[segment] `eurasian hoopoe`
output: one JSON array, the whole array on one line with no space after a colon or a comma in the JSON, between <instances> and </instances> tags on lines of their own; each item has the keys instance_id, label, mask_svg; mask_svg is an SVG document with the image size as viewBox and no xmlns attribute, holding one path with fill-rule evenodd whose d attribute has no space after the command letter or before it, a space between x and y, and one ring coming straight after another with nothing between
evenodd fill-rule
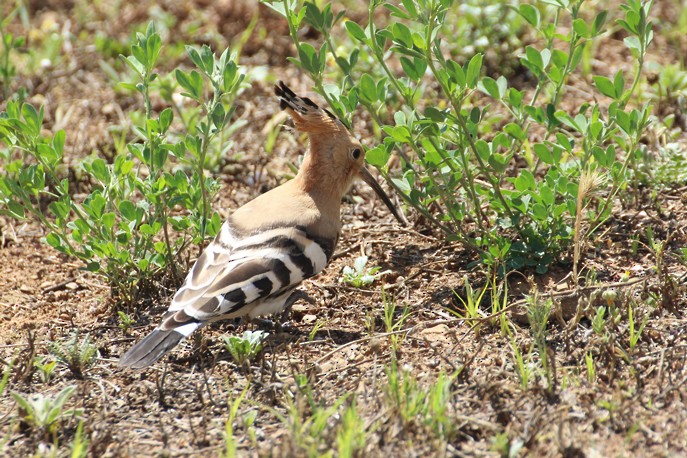
<instances>
[{"instance_id":1,"label":"eurasian hoopoe","mask_svg":"<svg viewBox=\"0 0 687 458\"><path fill-rule=\"evenodd\" d=\"M374 189L398 220L403 222L388 197L365 167L363 147L336 117L307 98L297 96L281 80L274 90L280 101L280 107L290 114L297 130L309 134L310 148L295 178L259 196L236 210L223 225L216 237L201 254L173 299L159 326L122 356L119 365L142 369L158 360L194 331L211 322L246 315L250 317L277 313L291 305L293 291L304 279L314 276L323 270L333 255L340 233L340 202L357 175Z\"/></svg>"}]
</instances>

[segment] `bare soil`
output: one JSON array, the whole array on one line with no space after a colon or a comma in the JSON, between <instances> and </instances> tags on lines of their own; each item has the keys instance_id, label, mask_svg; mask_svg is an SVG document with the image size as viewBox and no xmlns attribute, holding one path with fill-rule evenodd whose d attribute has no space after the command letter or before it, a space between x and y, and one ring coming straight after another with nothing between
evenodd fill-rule
<instances>
[{"instance_id":1,"label":"bare soil","mask_svg":"<svg viewBox=\"0 0 687 458\"><path fill-rule=\"evenodd\" d=\"M562 258L542 277L528 271L509 276L508 316L514 323L514 339L502 335L497 324L459 319L451 311L462 311L467 279L475 289L486 285L485 275L471 266L478 258L458 243L446 242L410 212L411 227L401 229L367 187L357 184L343 205L343 231L337 255L325 272L302 286L308 297L295 305L289 323L271 333L260 356L247 368L237 366L223 346L223 337L255 328L258 324L222 323L206 328L163 361L143 372L118 369L118 357L155 325L175 289L164 285L144 303L130 309L116 302L102 279L80 270L81 265L39 242L44 235L36 224L0 219L0 360L5 365L14 360L7 392L0 400L0 453L13 457L40 455L54 440L45 440L17 419L17 407L9 392L55 394L69 384L78 387L68 406L83 409L90 457L219 456L223 449L225 425L233 401L248 387L238 418L257 411L252 431L240 421L235 426L239 456L302 456L297 427L282 420L297 389L296 374L306 374L315 402L328 407L348 392L356 394L358 408L370 433L362 456L500 456L492 444L500 434L528 456L687 456L687 332L685 279L687 271L676 252L687 245L686 183L673 183L661 189L648 190L633 202L617 202L613 216L584 247L583 272L595 272L596 282L577 292L569 284L570 258ZM141 109L141 100L119 91L97 63L103 58L89 44L98 31L122 40L154 14L153 2L122 2L116 16L102 3L90 9L78 1L51 0L30 3L30 22L37 42L54 27L69 38L60 62L38 74L20 77L20 84L29 88L31 103L45 105L46 130L66 129L69 167L92 153L107 156L113 149L108 127L127 123L129 111ZM269 75L242 95L236 115L251 121L235 138L235 153L222 171L223 188L213 205L226 213L284 180L289 162L295 163L305 147L300 138L284 131L271 157L264 157L264 124L282 121L270 87L277 78L286 80L297 92L310 93L309 81L285 60L293 51L285 24L266 8L247 2L160 2L159 9L174 18L179 41L217 44L237 38L258 10L257 37L244 46L242 64L267 67ZM449 444L437 444L425 425L404 423L385 400L386 369L392 360L392 336L402 339L397 362L424 384L432 384L441 372L459 374L453 382L449 408L458 434ZM537 378L524 390L517 375L512 344L526 354L534 344L523 300L534 288L555 303L547 335L548 356L554 365L552 386ZM639 318L649 317L637 346L628 355L627 346L610 346L592 331L593 307L607 304L600 295L613 284L623 305L634 300ZM66 338L76 329L89 334L100 350L97 361L80 380L61 365L50 382L40 381L32 359L47 354L46 343ZM363 253L389 273L368 288L354 288L340 282L341 271ZM593 71L610 75L631 65L621 41L612 36L604 39ZM404 334L389 335L383 324L384 299L409 309ZM651 59L661 62L676 61L686 48L684 39L666 40L658 32ZM75 437L77 421L65 421L57 436L63 455ZM650 227L656 240L666 241L665 254L657 256L649 247L647 231ZM117 310L129 312L137 321L127 332L118 326ZM576 81L590 87L580 76L572 80L566 103L576 106ZM674 13L668 3L656 6L658 15L667 22ZM335 415L321 436L333 447ZM584 356L593 355L597 373L589 380ZM617 339L627 343L629 330L623 324ZM355 127L370 142L364 120ZM301 404L299 412L307 420L312 408ZM684 131L678 141L687 148Z\"/></svg>"}]
</instances>

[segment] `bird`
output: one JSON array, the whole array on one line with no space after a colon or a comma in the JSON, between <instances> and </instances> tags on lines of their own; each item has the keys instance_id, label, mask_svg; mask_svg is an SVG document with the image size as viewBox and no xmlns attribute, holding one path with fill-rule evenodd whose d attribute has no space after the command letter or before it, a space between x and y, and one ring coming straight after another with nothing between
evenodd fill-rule
<instances>
[{"instance_id":1,"label":"bird","mask_svg":"<svg viewBox=\"0 0 687 458\"><path fill-rule=\"evenodd\" d=\"M152 365L195 331L212 322L239 317L253 318L260 315L276 314L291 306L297 297L296 288L304 280L321 272L333 257L341 231L340 206L343 197L357 177L362 178L376 192L400 223L404 221L382 188L365 166L365 150L350 130L327 109L319 106L309 98L296 95L284 82L280 81L273 87L281 108L289 114L296 129L309 137L309 148L294 178L260 195L232 212L214 239L202 252L188 273L156 328L127 351L119 360L120 367L138 369Z\"/></svg>"}]
</instances>

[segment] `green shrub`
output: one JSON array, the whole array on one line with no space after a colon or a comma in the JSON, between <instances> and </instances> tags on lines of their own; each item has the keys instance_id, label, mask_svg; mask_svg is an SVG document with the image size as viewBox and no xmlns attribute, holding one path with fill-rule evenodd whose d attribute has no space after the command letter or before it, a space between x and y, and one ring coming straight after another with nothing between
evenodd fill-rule
<instances>
[{"instance_id":1,"label":"green shrub","mask_svg":"<svg viewBox=\"0 0 687 458\"><path fill-rule=\"evenodd\" d=\"M646 50L653 37L651 22L647 18L652 3L630 0L622 6L623 18L616 22L627 35L625 42L635 61L633 74L593 75L594 87L611 102L605 107L594 99L578 101L578 106L563 105L568 78L582 66L588 68L589 46L605 32L607 10L587 19L580 13L584 0L548 0L516 7L517 19L505 12L512 7L497 2L498 14L516 31L525 23L529 33L541 36L543 46L526 46L519 63L532 82L533 90L519 89L504 76L483 76L483 54L461 55L466 43L453 37L453 31L466 29L458 1L438 0L388 2L380 0L370 1L367 26L343 18L343 12L334 15L331 5L274 0L266 3L286 18L298 53L292 60L311 76L316 90L347 123L360 105L372 118L381 143L367 151L367 161L378 169L404 200L430 224L479 253L483 262L501 271L532 266L543 273L556 257L573 243L576 225L580 219L588 220L586 237L609 217L613 198L625 188L643 148L639 141L648 123L650 107L628 108L628 103L635 91L642 72ZM303 41L297 31L307 24L323 34L320 47ZM578 191L582 175L608 177L603 182L594 181L601 189ZM400 169L390 167L392 155L400 157ZM390 17L387 21L379 10L384 8ZM566 19L573 27L560 25Z\"/></svg>"},{"instance_id":2,"label":"green shrub","mask_svg":"<svg viewBox=\"0 0 687 458\"><path fill-rule=\"evenodd\" d=\"M176 127L172 107L155 114L151 107L151 92L162 88L155 66L162 49L161 39L151 22L145 34L139 33L130 55L122 58L133 71L134 82L120 85L142 95L146 112L134 126L136 140L117 153L110 164L96 155L82 162L84 173L95 186L83 201L75 199L70 192L71 183L64 175L62 168L65 139L64 130L46 137L42 134L43 110L26 103L9 101L4 112L0 113L0 162L4 167L4 174L0 179L0 212L17 219L36 218L47 231L45 241L57 250L80 259L88 270L102 274L112 286L114 295L132 304L138 297L139 291L164 274L179 278L176 269L179 255L191 242L201 244L220 229L221 218L210 209L211 196L218 190L218 182L205 176L204 168L212 143L227 134L234 109L233 100L243 84L244 76L238 69L235 56L226 49L218 59L206 45L201 48L187 47L187 53L198 70L175 69L174 76L195 113L194 123L184 120ZM181 235L172 238L171 230Z\"/></svg>"}]
</instances>

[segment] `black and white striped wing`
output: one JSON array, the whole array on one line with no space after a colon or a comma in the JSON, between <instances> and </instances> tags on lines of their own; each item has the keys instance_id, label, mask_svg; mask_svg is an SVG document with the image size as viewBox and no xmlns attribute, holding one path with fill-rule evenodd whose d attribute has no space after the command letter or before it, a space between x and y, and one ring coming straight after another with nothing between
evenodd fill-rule
<instances>
[{"instance_id":1,"label":"black and white striped wing","mask_svg":"<svg viewBox=\"0 0 687 458\"><path fill-rule=\"evenodd\" d=\"M145 367L156 361L194 331L206 324L221 319L247 315L251 317L279 312L295 287L305 279L322 271L331 257L336 240L330 241L314 238L302 227L276 227L237 239L226 222L217 238L201 254L173 299L159 326L148 336L128 351L120 360L120 365L136 368Z\"/></svg>"},{"instance_id":2,"label":"black and white striped wing","mask_svg":"<svg viewBox=\"0 0 687 458\"><path fill-rule=\"evenodd\" d=\"M168 313L179 313L201 322L205 322L245 315L254 316L267 313L261 312L258 303L268 298L278 296L294 288L304 280L322 271L331 256L332 244L311 237L303 228L285 227L271 228L237 240L231 234L229 226L225 224L221 234L201 255L172 301Z\"/></svg>"}]
</instances>

